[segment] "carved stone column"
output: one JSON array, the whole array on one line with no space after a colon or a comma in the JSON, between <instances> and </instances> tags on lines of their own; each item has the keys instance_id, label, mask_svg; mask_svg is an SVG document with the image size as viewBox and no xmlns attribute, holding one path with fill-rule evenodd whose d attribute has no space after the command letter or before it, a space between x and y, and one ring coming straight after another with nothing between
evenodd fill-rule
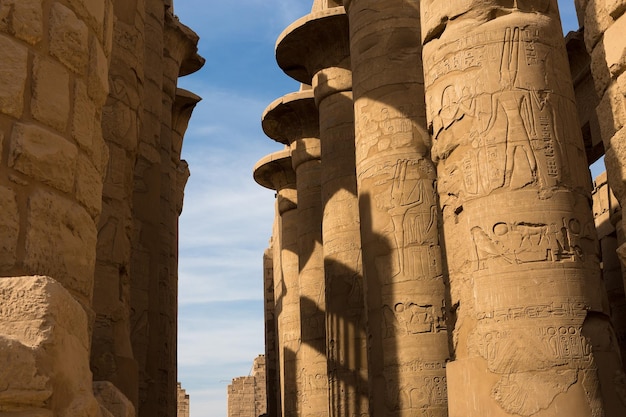
<instances>
[{"instance_id":1,"label":"carved stone column","mask_svg":"<svg viewBox=\"0 0 626 417\"><path fill-rule=\"evenodd\" d=\"M300 307L298 277L298 244L297 240L298 226L298 217L296 183L296 176L293 169L289 149L272 154L260 160L254 168L254 180L262 186L277 191L277 221L274 233L274 245L280 250L274 253L274 291L276 306L280 389L280 395L282 402L282 415L292 417L297 415L296 353L300 346Z\"/></svg>"},{"instance_id":2,"label":"carved stone column","mask_svg":"<svg viewBox=\"0 0 626 417\"><path fill-rule=\"evenodd\" d=\"M267 107L262 118L263 129L268 136L273 139L290 146L291 159L293 168L296 173L296 182L298 206L298 217L297 238L299 265L299 283L324 282L324 273L321 230L322 212L320 186L320 150L318 113L313 98L313 93L311 89L289 94L275 101ZM305 381L298 379L285 383L297 385L298 397L303 392Z\"/></svg>"},{"instance_id":3,"label":"carved stone column","mask_svg":"<svg viewBox=\"0 0 626 417\"><path fill-rule=\"evenodd\" d=\"M263 267L264 275L263 279L264 291L265 344L266 389L267 397L267 412L268 416L280 417L280 385L278 375L279 367L278 356L276 306L274 292L274 269L273 265L274 261L273 256L274 249L272 243L268 249L264 252L263 259Z\"/></svg>"},{"instance_id":4,"label":"carved stone column","mask_svg":"<svg viewBox=\"0 0 626 417\"><path fill-rule=\"evenodd\" d=\"M367 399L366 347L359 223L354 160L354 134L347 18L343 7L326 8L316 2L312 13L295 22L283 32L277 43L276 55L279 65L288 75L305 84L312 84L316 103L319 109L321 150L321 190L323 210L322 234L323 240L325 282L301 281L301 306L303 326L301 353L298 357L299 370L306 387L302 400L301 416L358 415L367 413Z\"/></svg>"},{"instance_id":5,"label":"carved stone column","mask_svg":"<svg viewBox=\"0 0 626 417\"><path fill-rule=\"evenodd\" d=\"M426 125L421 51L419 2L412 0L354 0L344 3L350 22L356 140L356 170L357 174L370 342L369 357L370 405L373 415L407 416L422 412L430 416L447 416L445 364L449 354L445 317L444 286L439 242L437 197L434 186L436 175L433 163L429 158L430 138Z\"/></svg>"},{"instance_id":6,"label":"carved stone column","mask_svg":"<svg viewBox=\"0 0 626 417\"><path fill-rule=\"evenodd\" d=\"M602 404L615 404L616 370L621 368L608 315L607 302L598 264L597 241L590 209L590 180L578 121L556 0L443 2L430 0L421 2L427 117L433 136L432 156L436 164L453 310L451 316L453 359L447 366L450 417L495 416L619 416L625 412Z\"/></svg>"}]
</instances>

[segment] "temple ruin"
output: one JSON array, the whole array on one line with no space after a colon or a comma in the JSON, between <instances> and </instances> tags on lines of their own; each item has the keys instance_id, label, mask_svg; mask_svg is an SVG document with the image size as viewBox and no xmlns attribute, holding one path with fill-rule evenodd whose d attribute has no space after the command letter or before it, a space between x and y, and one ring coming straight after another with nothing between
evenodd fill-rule
<instances>
[{"instance_id":1,"label":"temple ruin","mask_svg":"<svg viewBox=\"0 0 626 417\"><path fill-rule=\"evenodd\" d=\"M0 416L75 417L175 416L177 411L177 368L176 363L178 218L182 210L183 190L190 171L180 156L183 137L192 112L200 97L176 87L179 77L199 70L205 61L197 54L197 35L175 17L171 0L0 0L0 141L1 146L0 203L1 212L0 279Z\"/></svg>"},{"instance_id":2,"label":"temple ruin","mask_svg":"<svg viewBox=\"0 0 626 417\"><path fill-rule=\"evenodd\" d=\"M620 417L626 415L626 299L624 295L626 252L622 211L626 196L626 0L575 0L581 30L563 37L557 0L314 0L311 12L286 28L276 42L276 64L302 87L270 103L261 119L265 133L285 148L261 159L253 169L255 181L276 192L276 213L270 245L264 255L267 409L269 417L532 417ZM605 154L606 172L592 183L588 166Z\"/></svg>"}]
</instances>

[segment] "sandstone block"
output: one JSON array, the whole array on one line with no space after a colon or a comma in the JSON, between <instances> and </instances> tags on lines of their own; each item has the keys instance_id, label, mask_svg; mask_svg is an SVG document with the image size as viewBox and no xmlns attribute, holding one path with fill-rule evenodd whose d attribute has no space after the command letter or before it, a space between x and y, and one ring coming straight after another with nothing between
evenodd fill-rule
<instances>
[{"instance_id":1,"label":"sandstone block","mask_svg":"<svg viewBox=\"0 0 626 417\"><path fill-rule=\"evenodd\" d=\"M72 10L57 2L56 1L52 7L50 18L50 53L75 72L82 73L87 67L89 53L88 48L88 28L76 15Z\"/></svg>"},{"instance_id":2,"label":"sandstone block","mask_svg":"<svg viewBox=\"0 0 626 417\"><path fill-rule=\"evenodd\" d=\"M28 52L26 47L4 35L0 34L0 112L17 118L21 117L23 110L25 84L28 72L27 67Z\"/></svg>"},{"instance_id":3,"label":"sandstone block","mask_svg":"<svg viewBox=\"0 0 626 417\"><path fill-rule=\"evenodd\" d=\"M611 138L615 132L622 128L626 123L626 98L621 92L619 87L616 83L612 83L604 94L596 110L600 127L601 135L605 142Z\"/></svg>"},{"instance_id":4,"label":"sandstone block","mask_svg":"<svg viewBox=\"0 0 626 417\"><path fill-rule=\"evenodd\" d=\"M35 44L41 40L43 29L43 17L42 0L0 0L0 30L14 35L18 38L30 43Z\"/></svg>"},{"instance_id":5,"label":"sandstone block","mask_svg":"<svg viewBox=\"0 0 626 417\"><path fill-rule=\"evenodd\" d=\"M622 15L606 32L603 41L606 65L613 79L626 70L626 41L624 37L626 33L626 15Z\"/></svg>"},{"instance_id":6,"label":"sandstone block","mask_svg":"<svg viewBox=\"0 0 626 417\"><path fill-rule=\"evenodd\" d=\"M107 58L101 44L94 39L93 38L90 47L88 83L88 91L90 96L98 107L102 105L105 101L109 92L108 77L109 66Z\"/></svg>"},{"instance_id":7,"label":"sandstone block","mask_svg":"<svg viewBox=\"0 0 626 417\"><path fill-rule=\"evenodd\" d=\"M14 129L11 141L9 160L9 166L34 179L66 192L70 192L73 188L77 153L76 147L62 137L34 125L17 124Z\"/></svg>"},{"instance_id":8,"label":"sandstone block","mask_svg":"<svg viewBox=\"0 0 626 417\"><path fill-rule=\"evenodd\" d=\"M93 150L93 140L94 130L100 128L96 124L95 115L96 117L96 109L93 101L89 98L86 85L81 80L77 80L75 84L74 95L74 108L72 124L72 136L76 141L81 149L85 150L90 155Z\"/></svg>"},{"instance_id":9,"label":"sandstone block","mask_svg":"<svg viewBox=\"0 0 626 417\"><path fill-rule=\"evenodd\" d=\"M135 417L135 410L133 405L124 394L117 389L113 384L107 381L98 381L93 384L94 393L98 401L103 408L110 412L113 417Z\"/></svg>"},{"instance_id":10,"label":"sandstone block","mask_svg":"<svg viewBox=\"0 0 626 417\"><path fill-rule=\"evenodd\" d=\"M90 300L92 295L95 254L97 235L94 221L84 209L76 203L63 197L44 190L37 190L30 197L28 203L24 265L30 271L55 276L69 291L86 301Z\"/></svg>"},{"instance_id":11,"label":"sandstone block","mask_svg":"<svg viewBox=\"0 0 626 417\"><path fill-rule=\"evenodd\" d=\"M605 159L605 164L607 169L607 173L609 185L617 198L621 201L626 197L626 164L623 162L626 161L626 128L622 128L611 137L608 143L609 145L606 150Z\"/></svg>"},{"instance_id":12,"label":"sandstone block","mask_svg":"<svg viewBox=\"0 0 626 417\"><path fill-rule=\"evenodd\" d=\"M64 66L52 60L39 57L35 57L33 68L33 93L31 103L31 110L34 118L39 121L63 133L66 129L70 108L69 72Z\"/></svg>"},{"instance_id":13,"label":"sandstone block","mask_svg":"<svg viewBox=\"0 0 626 417\"><path fill-rule=\"evenodd\" d=\"M89 368L89 341L87 329L87 316L80 304L55 279L39 276L3 278L0 282L0 324L0 360L0 379L7 389L1 391L0 412L15 412L14 416L50 416L99 416L97 403L91 391L91 374ZM53 412L44 412L43 407Z\"/></svg>"},{"instance_id":14,"label":"sandstone block","mask_svg":"<svg viewBox=\"0 0 626 417\"><path fill-rule=\"evenodd\" d=\"M593 50L591 54L591 71L593 76L596 93L598 97L602 97L611 82L611 75L608 67L605 53L605 49L602 43L599 43Z\"/></svg>"},{"instance_id":15,"label":"sandstone block","mask_svg":"<svg viewBox=\"0 0 626 417\"><path fill-rule=\"evenodd\" d=\"M613 19L609 13L609 9L606 0L589 0L585 12L585 31L584 35L585 39L585 43L588 50L592 50L600 40L605 32L613 22Z\"/></svg>"},{"instance_id":16,"label":"sandstone block","mask_svg":"<svg viewBox=\"0 0 626 417\"><path fill-rule=\"evenodd\" d=\"M100 174L88 158L84 154L80 154L77 163L76 186L76 196L79 202L83 204L89 213L94 219L98 217L101 211L102 203L102 178Z\"/></svg>"},{"instance_id":17,"label":"sandstone block","mask_svg":"<svg viewBox=\"0 0 626 417\"><path fill-rule=\"evenodd\" d=\"M617 20L626 10L626 0L605 0L607 9L609 14L613 19Z\"/></svg>"},{"instance_id":18,"label":"sandstone block","mask_svg":"<svg viewBox=\"0 0 626 417\"><path fill-rule=\"evenodd\" d=\"M0 212L3 214L0 217L0 271L12 268L15 264L16 258L17 243L19 231L19 214L15 194L11 189L4 187L0 187Z\"/></svg>"}]
</instances>

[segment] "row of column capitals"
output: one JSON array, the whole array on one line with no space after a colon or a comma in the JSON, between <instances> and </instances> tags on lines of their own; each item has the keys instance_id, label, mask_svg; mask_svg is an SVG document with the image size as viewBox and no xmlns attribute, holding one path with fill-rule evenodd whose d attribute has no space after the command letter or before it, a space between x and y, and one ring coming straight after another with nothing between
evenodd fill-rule
<instances>
[{"instance_id":1,"label":"row of column capitals","mask_svg":"<svg viewBox=\"0 0 626 417\"><path fill-rule=\"evenodd\" d=\"M278 210L280 215L297 208L296 181L296 176L293 168L289 149L285 149L266 156L258 161L253 170L253 176L256 182L263 187L277 191L278 205Z\"/></svg>"},{"instance_id":2,"label":"row of column capitals","mask_svg":"<svg viewBox=\"0 0 626 417\"><path fill-rule=\"evenodd\" d=\"M311 85L315 74L325 68L335 67L350 68L350 55L348 19L344 7L334 7L309 14L299 19L282 32L278 39L276 46L276 59L279 66L287 75L300 82Z\"/></svg>"}]
</instances>

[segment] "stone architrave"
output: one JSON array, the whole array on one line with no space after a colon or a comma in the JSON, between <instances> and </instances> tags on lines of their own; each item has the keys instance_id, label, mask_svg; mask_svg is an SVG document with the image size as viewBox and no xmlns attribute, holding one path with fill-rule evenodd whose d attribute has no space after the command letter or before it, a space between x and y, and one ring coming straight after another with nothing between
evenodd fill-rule
<instances>
[{"instance_id":1,"label":"stone architrave","mask_svg":"<svg viewBox=\"0 0 626 417\"><path fill-rule=\"evenodd\" d=\"M430 416L447 417L447 402L445 368L449 354L445 316L445 289L442 272L442 259L439 241L439 217L435 187L436 171L429 156L430 137L427 131L421 53L419 1L410 0L354 0L344 3L349 17L356 139L356 167L361 224L369 340L369 358L370 407L372 415L411 416L420 413Z\"/></svg>"},{"instance_id":2,"label":"stone architrave","mask_svg":"<svg viewBox=\"0 0 626 417\"><path fill-rule=\"evenodd\" d=\"M325 8L334 2L315 2L312 13L296 21L281 34L277 43L276 54L278 64L289 76L303 83L312 85L320 119L321 163L321 190L323 210L322 233L324 260L325 283L301 281L301 305L303 328L301 354L298 359L300 378L306 381L306 389L302 398L302 416L319 417L330 415L367 415L367 362L358 204L356 196L356 180L354 162L354 128L348 31L348 21L343 7Z\"/></svg>"},{"instance_id":3,"label":"stone architrave","mask_svg":"<svg viewBox=\"0 0 626 417\"><path fill-rule=\"evenodd\" d=\"M298 277L298 282L323 282L324 276L321 228L322 214L320 183L320 159L319 126L318 112L314 102L312 90L302 88L300 92L289 94L271 103L263 114L262 125L265 133L271 138L290 147L292 165L296 175L296 185L298 205L298 215L297 238L299 272ZM297 392L302 392L301 379L296 381L286 382L298 385ZM289 412L289 405L285 402L284 412ZM288 403L295 405L295 397Z\"/></svg>"},{"instance_id":4,"label":"stone architrave","mask_svg":"<svg viewBox=\"0 0 626 417\"><path fill-rule=\"evenodd\" d=\"M293 169L289 150L285 149L267 156L259 161L254 168L254 179L261 186L277 191L277 226L274 232L274 245L278 244L279 251L274 253L274 291L276 307L280 392L283 416L297 416L297 403L298 387L297 382L296 355L300 346L300 306L298 276L298 251L297 234L298 214L296 184L296 175Z\"/></svg>"},{"instance_id":5,"label":"stone architrave","mask_svg":"<svg viewBox=\"0 0 626 417\"><path fill-rule=\"evenodd\" d=\"M598 264L597 240L590 208L590 178L586 167L585 153L577 117L556 0L499 0L444 2L429 0L421 2L423 52L428 123L433 135L432 158L436 163L451 295L452 362L447 365L449 417L560 416L621 416L626 412L616 399L621 368Z\"/></svg>"}]
</instances>

